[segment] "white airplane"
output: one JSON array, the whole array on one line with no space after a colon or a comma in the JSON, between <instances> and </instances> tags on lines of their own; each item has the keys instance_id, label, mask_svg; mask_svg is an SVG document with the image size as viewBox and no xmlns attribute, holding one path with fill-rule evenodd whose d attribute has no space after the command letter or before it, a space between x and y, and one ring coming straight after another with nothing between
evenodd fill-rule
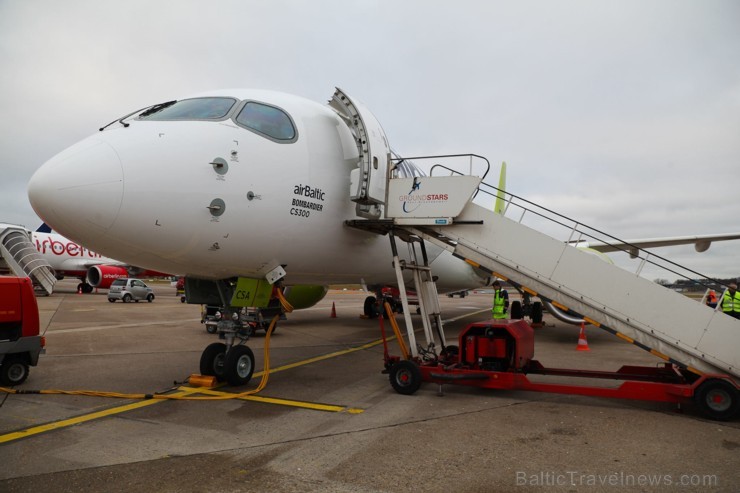
<instances>
[{"instance_id":1,"label":"white airplane","mask_svg":"<svg viewBox=\"0 0 740 493\"><path fill-rule=\"evenodd\" d=\"M129 277L159 277L168 275L130 265L112 258L106 257L60 235L52 232L46 224L42 224L35 232L28 231L31 235L31 240L41 257L46 260L54 271L55 276L59 281L65 277L74 277L80 280L78 290L83 293L90 293L95 288L107 289L115 279ZM20 226L7 224L0 224L0 232L9 227L17 228Z\"/></svg>"},{"instance_id":2,"label":"white airplane","mask_svg":"<svg viewBox=\"0 0 740 493\"><path fill-rule=\"evenodd\" d=\"M375 291L397 282L388 241L384 236L350 227L344 221L361 218L382 219L387 174L410 178L425 175L411 162L399 159L391 150L382 127L366 107L338 89L327 106L300 97L272 91L239 89L214 91L160 104L124 116L49 160L33 176L28 187L29 199L38 216L65 236L122 261L160 271L187 275L188 302L219 305L224 313L219 328L227 343L214 343L203 352L200 373L217 376L237 385L248 382L255 362L250 350L234 340L248 338L242 323L246 306L265 306L254 301L255 293L268 299L272 282L303 288L300 306L309 306L324 297L326 284L363 283ZM484 272L455 258L445 250L429 245L426 253L440 292L452 292L489 285L493 280ZM443 195L422 195L412 187L402 207L413 207L416 200L441 200Z\"/></svg>"}]
</instances>

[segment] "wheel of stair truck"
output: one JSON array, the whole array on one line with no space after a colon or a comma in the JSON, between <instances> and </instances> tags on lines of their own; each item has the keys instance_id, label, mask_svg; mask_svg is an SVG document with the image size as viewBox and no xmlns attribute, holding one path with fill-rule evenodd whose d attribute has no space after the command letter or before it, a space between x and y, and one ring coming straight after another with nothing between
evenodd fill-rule
<instances>
[{"instance_id":1,"label":"wheel of stair truck","mask_svg":"<svg viewBox=\"0 0 740 493\"><path fill-rule=\"evenodd\" d=\"M226 345L222 343L213 343L206 347L201 356L200 363L200 374L208 376L215 376L218 381L225 381L224 370Z\"/></svg>"},{"instance_id":2,"label":"wheel of stair truck","mask_svg":"<svg viewBox=\"0 0 740 493\"><path fill-rule=\"evenodd\" d=\"M239 386L246 385L252 377L255 365L255 360L253 352L249 347L242 345L238 345L231 348L226 355L224 366L224 374L229 384L235 386Z\"/></svg>"},{"instance_id":3,"label":"wheel of stair truck","mask_svg":"<svg viewBox=\"0 0 740 493\"><path fill-rule=\"evenodd\" d=\"M26 380L29 374L29 366L25 360L17 356L9 356L4 359L0 365L0 383L7 386L13 386L21 384Z\"/></svg>"},{"instance_id":4,"label":"wheel of stair truck","mask_svg":"<svg viewBox=\"0 0 740 493\"><path fill-rule=\"evenodd\" d=\"M392 367L390 371L389 377L391 385L398 393L405 395L411 395L419 389L422 382L422 377L421 372L417 364L408 360L401 360Z\"/></svg>"},{"instance_id":5,"label":"wheel of stair truck","mask_svg":"<svg viewBox=\"0 0 740 493\"><path fill-rule=\"evenodd\" d=\"M523 319L523 312L522 305L520 301L512 301L510 308L510 318L514 320Z\"/></svg>"},{"instance_id":6,"label":"wheel of stair truck","mask_svg":"<svg viewBox=\"0 0 740 493\"><path fill-rule=\"evenodd\" d=\"M694 398L702 414L707 418L720 421L724 421L732 419L736 417L740 414L740 393L736 387L726 380L718 379L709 379L701 384L694 394Z\"/></svg>"}]
</instances>

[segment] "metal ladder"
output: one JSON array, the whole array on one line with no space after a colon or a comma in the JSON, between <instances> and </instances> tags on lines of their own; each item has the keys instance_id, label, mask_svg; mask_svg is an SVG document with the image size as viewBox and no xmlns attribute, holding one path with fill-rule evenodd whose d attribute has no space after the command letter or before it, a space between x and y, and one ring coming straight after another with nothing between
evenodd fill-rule
<instances>
[{"instance_id":1,"label":"metal ladder","mask_svg":"<svg viewBox=\"0 0 740 493\"><path fill-rule=\"evenodd\" d=\"M426 352L436 353L434 339L434 329L443 350L446 344L436 284L432 275L425 246L424 240L415 236L406 236L405 240L409 246L410 263L399 257L394 228L388 230L393 258L393 264L396 274L411 353L412 357L418 357L420 348ZM402 270L410 270L413 275L413 282L417 293L420 313L427 344L426 349L417 344L409 308L409 304ZM422 256L422 263L420 264L415 246L418 242Z\"/></svg>"},{"instance_id":2,"label":"metal ladder","mask_svg":"<svg viewBox=\"0 0 740 493\"><path fill-rule=\"evenodd\" d=\"M51 266L37 251L30 238L28 231L20 227L9 227L0 232L0 255L13 273L20 277L29 277L37 288L43 291L46 295L50 295L56 282L55 274Z\"/></svg>"}]
</instances>

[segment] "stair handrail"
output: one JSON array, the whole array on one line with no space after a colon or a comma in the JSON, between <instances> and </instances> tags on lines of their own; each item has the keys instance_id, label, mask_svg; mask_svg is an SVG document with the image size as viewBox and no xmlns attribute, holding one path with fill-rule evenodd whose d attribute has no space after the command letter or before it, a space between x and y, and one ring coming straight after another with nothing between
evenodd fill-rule
<instances>
[{"instance_id":1,"label":"stair handrail","mask_svg":"<svg viewBox=\"0 0 740 493\"><path fill-rule=\"evenodd\" d=\"M571 238L567 243L575 247L580 242L582 237L602 242L611 247L659 268L705 288L711 288L715 285L728 286L724 282L709 277L701 273L625 241L617 237L552 210L514 194L482 181L478 190L496 199L500 193L504 194L507 210L510 205L521 208L523 212L519 222L523 219L525 213L529 212L550 222L571 230ZM699 279L693 279L684 274L650 259L650 256L683 271L696 275ZM548 216L534 209L534 207L571 223L566 223ZM581 235L578 240L572 240L573 231ZM531 208L514 202L515 199L533 207ZM487 187L496 191L491 192L481 187ZM603 237L594 236L597 234Z\"/></svg>"}]
</instances>

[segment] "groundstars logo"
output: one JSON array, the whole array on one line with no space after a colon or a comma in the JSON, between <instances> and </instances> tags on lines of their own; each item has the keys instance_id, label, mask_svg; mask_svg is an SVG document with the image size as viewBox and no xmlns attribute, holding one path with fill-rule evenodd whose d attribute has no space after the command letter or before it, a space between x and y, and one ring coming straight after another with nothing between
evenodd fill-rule
<instances>
[{"instance_id":1,"label":"groundstars logo","mask_svg":"<svg viewBox=\"0 0 740 493\"><path fill-rule=\"evenodd\" d=\"M403 203L402 208L403 212L410 213L418 209L423 204L440 203L448 200L448 194L427 194L421 193L421 183L416 176L415 178L410 191L408 194L399 196L399 201Z\"/></svg>"}]
</instances>

